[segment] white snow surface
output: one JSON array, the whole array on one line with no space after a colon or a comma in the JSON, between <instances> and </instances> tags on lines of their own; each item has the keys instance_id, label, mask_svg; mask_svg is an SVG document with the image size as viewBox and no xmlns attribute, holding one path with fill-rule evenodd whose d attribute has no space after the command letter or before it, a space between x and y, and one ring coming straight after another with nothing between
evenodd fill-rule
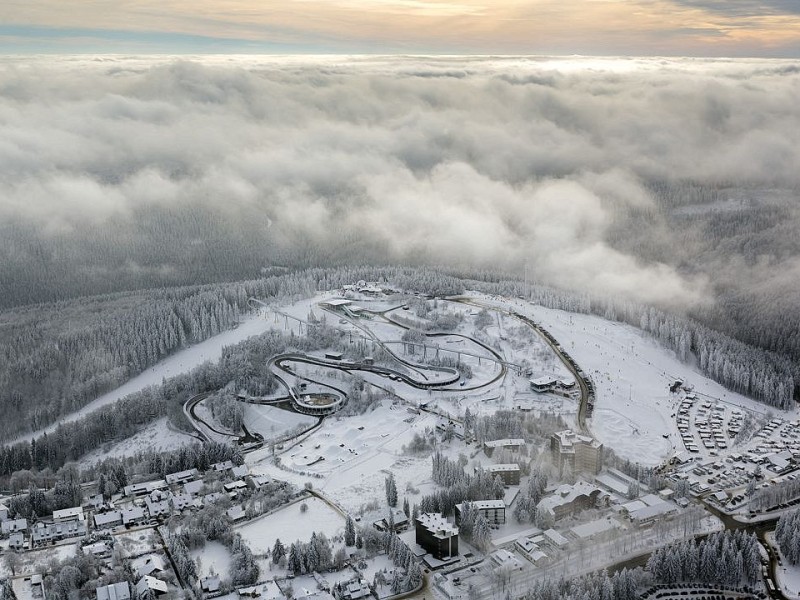
<instances>
[{"instance_id":1,"label":"white snow surface","mask_svg":"<svg viewBox=\"0 0 800 600\"><path fill-rule=\"evenodd\" d=\"M111 443L93 451L81 458L80 463L82 467L86 468L108 458L119 458L133 455L142 450L150 450L161 452L176 450L183 446L199 441L195 437L170 427L167 422L167 418L163 417L146 426L131 437L116 443Z\"/></svg>"},{"instance_id":2,"label":"white snow surface","mask_svg":"<svg viewBox=\"0 0 800 600\"><path fill-rule=\"evenodd\" d=\"M197 548L190 551L191 558L196 561L199 559L200 567L199 573L201 578L210 576L212 571L222 578L228 578L230 571L232 558L228 549L222 543L215 541L206 541L204 548Z\"/></svg>"},{"instance_id":3,"label":"white snow surface","mask_svg":"<svg viewBox=\"0 0 800 600\"><path fill-rule=\"evenodd\" d=\"M277 538L288 548L295 541L309 542L313 533L324 533L329 539L344 532L344 518L327 504L318 498L312 497L289 505L275 512L251 521L236 528L255 555L270 554ZM307 511L302 513L301 508L303 504L307 505Z\"/></svg>"},{"instance_id":4,"label":"white snow surface","mask_svg":"<svg viewBox=\"0 0 800 600\"><path fill-rule=\"evenodd\" d=\"M766 536L768 543L780 554L782 565L776 565L776 575L777 583L784 595L788 598L795 600L800 599L800 565L792 565L783 554L775 541L774 533L768 533Z\"/></svg>"}]
</instances>

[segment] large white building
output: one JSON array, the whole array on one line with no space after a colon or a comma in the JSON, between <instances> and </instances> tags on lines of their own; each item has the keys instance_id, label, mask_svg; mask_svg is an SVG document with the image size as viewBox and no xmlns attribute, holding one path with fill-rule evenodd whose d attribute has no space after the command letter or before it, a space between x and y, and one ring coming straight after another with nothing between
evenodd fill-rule
<instances>
[{"instance_id":1,"label":"large white building","mask_svg":"<svg viewBox=\"0 0 800 600\"><path fill-rule=\"evenodd\" d=\"M537 506L537 510L556 520L572 515L587 509L608 504L609 494L598 487L583 481L579 481L572 485L565 484L556 489L555 493L542 499Z\"/></svg>"},{"instance_id":2,"label":"large white building","mask_svg":"<svg viewBox=\"0 0 800 600\"><path fill-rule=\"evenodd\" d=\"M596 474L600 472L603 462L603 445L593 438L575 433L570 429L552 434L550 442L551 456L556 467L563 473L564 469L569 468L574 474L583 472Z\"/></svg>"}]
</instances>

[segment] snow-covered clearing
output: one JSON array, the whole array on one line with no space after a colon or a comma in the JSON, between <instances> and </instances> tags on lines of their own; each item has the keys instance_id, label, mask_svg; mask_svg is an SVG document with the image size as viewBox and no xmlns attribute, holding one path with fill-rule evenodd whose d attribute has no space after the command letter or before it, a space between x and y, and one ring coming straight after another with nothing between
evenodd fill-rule
<instances>
[{"instance_id":1,"label":"snow-covered clearing","mask_svg":"<svg viewBox=\"0 0 800 600\"><path fill-rule=\"evenodd\" d=\"M272 327L272 322L262 317L250 317L241 322L237 328L225 331L202 342L180 351L161 361L116 389L99 397L79 410L61 418L58 422L48 427L22 436L8 443L28 441L47 432L52 432L59 424L74 421L99 408L115 402L128 395L142 390L149 386L160 384L162 380L188 371L207 361L216 361L221 357L223 348L235 344L252 336L261 334Z\"/></svg>"},{"instance_id":2,"label":"snow-covered clearing","mask_svg":"<svg viewBox=\"0 0 800 600\"><path fill-rule=\"evenodd\" d=\"M416 489L430 482L430 455L410 456L403 453L403 446L408 444L415 434L436 426L437 417L426 413L418 415L408 411L405 406L385 400L374 410L363 415L341 418L332 417L325 420L321 428L304 440L280 454L281 463L295 472L287 472L272 464L268 451L263 450L249 454L246 460L254 473L264 472L276 478L288 480L300 486L309 481L318 489L349 511L355 513L366 503L383 498L385 479L390 469L397 479L398 490L402 496L409 484ZM322 476L318 478L297 474L302 472ZM411 501L417 495L409 494Z\"/></svg>"},{"instance_id":3,"label":"snow-covered clearing","mask_svg":"<svg viewBox=\"0 0 800 600\"><path fill-rule=\"evenodd\" d=\"M207 541L204 547L195 549L190 551L190 556L199 566L198 572L201 577L211 576L212 572L224 578L229 575L232 559L229 550L222 543L215 541Z\"/></svg>"},{"instance_id":4,"label":"snow-covered clearing","mask_svg":"<svg viewBox=\"0 0 800 600\"><path fill-rule=\"evenodd\" d=\"M274 407L249 404L244 404L244 422L248 430L252 433L260 433L267 441L300 426L306 427L315 424L317 419L313 417Z\"/></svg>"},{"instance_id":5,"label":"snow-covered clearing","mask_svg":"<svg viewBox=\"0 0 800 600\"><path fill-rule=\"evenodd\" d=\"M54 546L17 554L18 562L15 567L16 572L16 576L23 575L29 575L41 572L43 566L54 560L62 560L76 555L77 544L73 541ZM0 576L5 577L11 577L11 572L7 559L0 561Z\"/></svg>"},{"instance_id":6,"label":"snow-covered clearing","mask_svg":"<svg viewBox=\"0 0 800 600\"><path fill-rule=\"evenodd\" d=\"M344 518L327 504L318 498L312 497L286 506L278 511L245 524L236 528L255 554L263 555L271 552L276 539L280 539L286 547L296 541L308 542L313 532L324 533L329 539L344 532ZM307 505L307 510L303 512L301 506Z\"/></svg>"},{"instance_id":7,"label":"snow-covered clearing","mask_svg":"<svg viewBox=\"0 0 800 600\"><path fill-rule=\"evenodd\" d=\"M115 542L122 550L125 557L134 557L139 556L145 553L163 549L159 536L154 528L150 527L121 533L113 535Z\"/></svg>"},{"instance_id":8,"label":"snow-covered clearing","mask_svg":"<svg viewBox=\"0 0 800 600\"><path fill-rule=\"evenodd\" d=\"M111 443L84 456L80 461L81 466L88 467L108 458L118 458L133 455L142 450L150 450L161 452L176 450L185 445L199 441L195 437L170 427L167 422L167 418L163 417L146 426L133 436L117 443Z\"/></svg>"}]
</instances>

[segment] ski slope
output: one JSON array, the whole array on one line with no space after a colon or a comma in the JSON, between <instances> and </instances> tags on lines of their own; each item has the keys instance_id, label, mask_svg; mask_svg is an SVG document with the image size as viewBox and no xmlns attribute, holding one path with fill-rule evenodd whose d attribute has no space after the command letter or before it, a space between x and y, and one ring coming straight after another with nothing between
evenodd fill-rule
<instances>
[{"instance_id":1,"label":"ski slope","mask_svg":"<svg viewBox=\"0 0 800 600\"><path fill-rule=\"evenodd\" d=\"M620 455L643 465L655 465L683 449L673 416L679 399L669 393L668 385L679 378L691 385L699 396L762 414L769 410L777 414L788 414L731 391L702 374L695 366L681 362L673 352L663 347L643 331L623 323L609 321L600 317L545 308L517 299L498 300L479 294L474 294L481 302L519 312L533 319L549 330L594 381L596 389L595 416L587 423L593 435Z\"/></svg>"}]
</instances>

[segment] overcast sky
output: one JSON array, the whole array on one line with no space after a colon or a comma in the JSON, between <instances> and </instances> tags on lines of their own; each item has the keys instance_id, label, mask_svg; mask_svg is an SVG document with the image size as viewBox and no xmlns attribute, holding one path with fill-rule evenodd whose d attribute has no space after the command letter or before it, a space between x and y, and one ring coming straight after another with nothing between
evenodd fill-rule
<instances>
[{"instance_id":1,"label":"overcast sky","mask_svg":"<svg viewBox=\"0 0 800 600\"><path fill-rule=\"evenodd\" d=\"M110 0L4 0L0 5L0 52L8 54L55 53L272 53L542 54L797 57L800 53L800 0Z\"/></svg>"}]
</instances>

